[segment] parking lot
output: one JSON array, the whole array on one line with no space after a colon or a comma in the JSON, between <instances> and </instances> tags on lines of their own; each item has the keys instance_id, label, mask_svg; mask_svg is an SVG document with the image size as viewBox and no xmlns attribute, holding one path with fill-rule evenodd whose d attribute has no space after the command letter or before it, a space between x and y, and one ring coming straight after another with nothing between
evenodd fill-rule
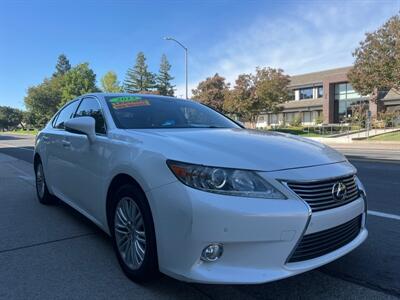
<instances>
[{"instance_id":1,"label":"parking lot","mask_svg":"<svg viewBox=\"0 0 400 300\"><path fill-rule=\"evenodd\" d=\"M259 285L220 286L185 283L163 276L154 282L142 285L135 284L127 279L121 271L115 258L109 238L90 222L67 206L61 203L55 206L41 206L36 199L32 163L34 138L30 136L16 136L0 135L0 299L62 298L74 299L81 298L162 299L273 299L277 298L338 299L366 298L377 299L396 299L400 297L400 151L379 152L372 157L369 149L363 156L356 151L344 152L358 169L359 175L366 187L369 198L369 214L367 222L369 237L365 243L348 255L319 269L297 276L276 282Z\"/></svg>"}]
</instances>

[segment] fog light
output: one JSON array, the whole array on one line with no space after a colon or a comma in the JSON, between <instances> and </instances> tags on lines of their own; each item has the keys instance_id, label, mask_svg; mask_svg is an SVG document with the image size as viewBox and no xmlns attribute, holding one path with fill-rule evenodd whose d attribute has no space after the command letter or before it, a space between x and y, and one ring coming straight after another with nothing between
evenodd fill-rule
<instances>
[{"instance_id":1,"label":"fog light","mask_svg":"<svg viewBox=\"0 0 400 300\"><path fill-rule=\"evenodd\" d=\"M201 255L201 259L204 261L211 262L215 261L221 257L223 253L223 246L224 245L220 244L213 243L204 248Z\"/></svg>"}]
</instances>

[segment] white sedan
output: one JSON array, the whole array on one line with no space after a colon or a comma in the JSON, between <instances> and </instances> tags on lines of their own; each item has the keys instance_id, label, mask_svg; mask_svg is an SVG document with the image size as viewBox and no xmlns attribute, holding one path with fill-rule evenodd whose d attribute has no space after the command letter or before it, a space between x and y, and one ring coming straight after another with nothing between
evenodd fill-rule
<instances>
[{"instance_id":1,"label":"white sedan","mask_svg":"<svg viewBox=\"0 0 400 300\"><path fill-rule=\"evenodd\" d=\"M37 136L34 160L38 201L44 204L54 203L55 199L60 199L80 212L111 236L119 263L127 276L136 281L149 280L160 272L181 280L206 283L262 283L280 279L313 269L337 259L359 246L367 237L366 220L366 194L353 166L338 152L322 144L287 134L246 130L239 124L204 105L191 101L159 96L124 94L89 94L66 103Z\"/></svg>"}]
</instances>

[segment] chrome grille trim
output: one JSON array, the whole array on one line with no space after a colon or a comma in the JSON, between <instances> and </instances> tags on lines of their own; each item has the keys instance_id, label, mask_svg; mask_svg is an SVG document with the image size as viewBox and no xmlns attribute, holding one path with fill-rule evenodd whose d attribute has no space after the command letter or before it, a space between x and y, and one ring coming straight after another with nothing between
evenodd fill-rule
<instances>
[{"instance_id":1,"label":"chrome grille trim","mask_svg":"<svg viewBox=\"0 0 400 300\"><path fill-rule=\"evenodd\" d=\"M345 223L335 227L315 233L304 235L287 261L289 263L304 261L324 255L334 251L344 246L354 240L361 231L362 214Z\"/></svg>"},{"instance_id":2,"label":"chrome grille trim","mask_svg":"<svg viewBox=\"0 0 400 300\"><path fill-rule=\"evenodd\" d=\"M294 181L286 181L285 183L295 194L308 203L314 213L315 212L330 209L344 205L356 200L359 196L359 192L355 180L355 175L351 174L346 176L317 181L306 181L302 182ZM332 187L339 182L343 182L346 186L347 191L344 199L339 201L332 196Z\"/></svg>"}]
</instances>

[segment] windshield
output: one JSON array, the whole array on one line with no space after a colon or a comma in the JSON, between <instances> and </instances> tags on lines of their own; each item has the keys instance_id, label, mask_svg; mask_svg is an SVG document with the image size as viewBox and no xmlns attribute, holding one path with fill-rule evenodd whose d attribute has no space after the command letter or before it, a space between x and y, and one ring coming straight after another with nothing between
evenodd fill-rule
<instances>
[{"instance_id":1,"label":"windshield","mask_svg":"<svg viewBox=\"0 0 400 300\"><path fill-rule=\"evenodd\" d=\"M111 96L105 97L117 127L125 129L165 128L240 128L237 124L224 116L208 107L192 101L169 98L156 97L143 95L144 96L123 95L125 96Z\"/></svg>"}]
</instances>

